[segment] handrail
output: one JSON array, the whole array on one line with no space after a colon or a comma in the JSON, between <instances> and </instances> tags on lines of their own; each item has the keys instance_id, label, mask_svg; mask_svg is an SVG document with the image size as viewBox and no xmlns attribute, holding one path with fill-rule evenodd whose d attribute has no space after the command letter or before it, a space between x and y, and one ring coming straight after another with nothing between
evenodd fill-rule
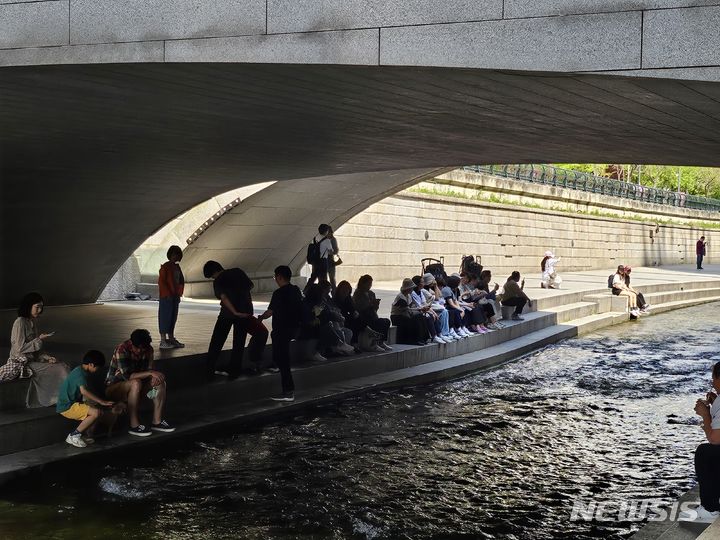
<instances>
[{"instance_id":1,"label":"handrail","mask_svg":"<svg viewBox=\"0 0 720 540\"><path fill-rule=\"evenodd\" d=\"M554 186L651 203L716 212L720 211L720 200L655 188L599 176L588 173L558 168L550 165L526 164L506 164L502 165L485 165L465 166L465 170L524 181Z\"/></svg>"}]
</instances>

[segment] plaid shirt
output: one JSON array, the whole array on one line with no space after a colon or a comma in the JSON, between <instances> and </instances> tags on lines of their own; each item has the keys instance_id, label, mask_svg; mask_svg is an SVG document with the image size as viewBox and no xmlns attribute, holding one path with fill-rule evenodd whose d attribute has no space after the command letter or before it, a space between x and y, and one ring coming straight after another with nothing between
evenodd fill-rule
<instances>
[{"instance_id":1,"label":"plaid shirt","mask_svg":"<svg viewBox=\"0 0 720 540\"><path fill-rule=\"evenodd\" d=\"M149 346L142 349L139 354L134 352L132 342L128 340L117 346L113 354L108 370L105 382L108 386L115 383L129 380L131 374L148 370L153 358L154 353L153 348Z\"/></svg>"}]
</instances>

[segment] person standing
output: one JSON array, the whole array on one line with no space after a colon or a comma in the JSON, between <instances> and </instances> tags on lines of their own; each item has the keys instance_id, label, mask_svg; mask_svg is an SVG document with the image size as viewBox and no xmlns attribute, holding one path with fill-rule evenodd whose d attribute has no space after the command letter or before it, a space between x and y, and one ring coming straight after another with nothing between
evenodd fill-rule
<instances>
[{"instance_id":1,"label":"person standing","mask_svg":"<svg viewBox=\"0 0 720 540\"><path fill-rule=\"evenodd\" d=\"M699 240L696 243L697 269L703 269L702 262L703 264L703 259L706 254L706 246L705 237L701 236Z\"/></svg>"},{"instance_id":2,"label":"person standing","mask_svg":"<svg viewBox=\"0 0 720 540\"><path fill-rule=\"evenodd\" d=\"M329 237L331 227L326 224L321 224L318 228L318 233L313 239L314 255L310 261L312 268L311 275L305 287L306 292L309 286L315 283L316 279L319 282L328 280L329 263L334 254L332 246L332 241Z\"/></svg>"},{"instance_id":3,"label":"person standing","mask_svg":"<svg viewBox=\"0 0 720 540\"><path fill-rule=\"evenodd\" d=\"M328 257L328 279L331 284L333 294L335 294L336 288L336 267L343 263L340 257L335 258L339 251L337 240L335 237L333 228L329 225L329 231L328 238L331 243L332 254Z\"/></svg>"},{"instance_id":4,"label":"person standing","mask_svg":"<svg viewBox=\"0 0 720 540\"><path fill-rule=\"evenodd\" d=\"M203 273L206 278L213 279L214 294L220 301L221 309L214 327L207 355L207 375L209 380L214 379L216 364L231 328L233 329L233 341L230 366L227 372L229 379L235 379L241 374L242 362L247 334L252 335L249 346L250 358L253 364L252 373L259 373L264 348L268 338L268 329L255 317L250 290L255 286L245 272L241 268L224 269L220 263L210 260L204 264Z\"/></svg>"},{"instance_id":5,"label":"person standing","mask_svg":"<svg viewBox=\"0 0 720 540\"><path fill-rule=\"evenodd\" d=\"M158 313L159 329L161 336L160 349L182 348L186 346L175 338L174 331L178 316L180 302L184 289L184 276L179 264L183 256L182 249L176 245L172 245L167 252L167 260L160 268L158 281L159 293L159 309Z\"/></svg>"},{"instance_id":6,"label":"person standing","mask_svg":"<svg viewBox=\"0 0 720 540\"><path fill-rule=\"evenodd\" d=\"M288 266L278 266L274 271L274 278L278 288L273 293L268 309L258 317L258 322L272 317L272 354L275 365L279 368L281 377L282 393L271 398L276 401L294 402L294 383L291 372L290 363L290 343L298 334L300 326L302 311L302 295L299 288L291 283L292 272Z\"/></svg>"}]
</instances>

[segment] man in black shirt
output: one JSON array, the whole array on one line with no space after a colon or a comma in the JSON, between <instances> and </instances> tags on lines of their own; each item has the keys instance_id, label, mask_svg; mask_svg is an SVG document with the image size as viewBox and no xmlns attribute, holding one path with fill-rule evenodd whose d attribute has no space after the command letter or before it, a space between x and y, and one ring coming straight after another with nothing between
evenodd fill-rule
<instances>
[{"instance_id":1,"label":"man in black shirt","mask_svg":"<svg viewBox=\"0 0 720 540\"><path fill-rule=\"evenodd\" d=\"M292 273L288 266L278 266L274 272L274 278L279 288L274 291L268 309L258 317L259 321L272 317L272 336L273 360L280 370L282 386L282 394L271 399L278 401L294 401L294 384L290 368L290 341L296 337L300 326L302 306L302 296L299 288L290 283Z\"/></svg>"},{"instance_id":2,"label":"man in black shirt","mask_svg":"<svg viewBox=\"0 0 720 540\"><path fill-rule=\"evenodd\" d=\"M268 338L268 330L255 316L250 292L254 285L243 270L236 268L225 270L217 261L208 261L204 266L203 272L205 277L214 280L214 292L221 304L221 309L212 334L207 357L207 373L210 380L214 377L216 364L231 327L233 328L233 343L230 366L227 372L230 378L237 378L241 372L245 341L248 333L252 336L249 345L251 360L254 364L253 372L258 372L262 359L263 350Z\"/></svg>"}]
</instances>

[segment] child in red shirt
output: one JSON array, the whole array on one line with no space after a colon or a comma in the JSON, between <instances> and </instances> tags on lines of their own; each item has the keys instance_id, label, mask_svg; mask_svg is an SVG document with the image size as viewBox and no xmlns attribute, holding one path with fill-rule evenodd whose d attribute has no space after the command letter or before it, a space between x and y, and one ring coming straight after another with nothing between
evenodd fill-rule
<instances>
[{"instance_id":1,"label":"child in red shirt","mask_svg":"<svg viewBox=\"0 0 720 540\"><path fill-rule=\"evenodd\" d=\"M184 276L178 263L182 260L183 254L180 246L174 245L168 249L167 255L168 261L160 267L158 283L159 289L159 329L161 336L160 349L181 348L185 346L174 337L174 330L178 316L180 300L184 290Z\"/></svg>"}]
</instances>

